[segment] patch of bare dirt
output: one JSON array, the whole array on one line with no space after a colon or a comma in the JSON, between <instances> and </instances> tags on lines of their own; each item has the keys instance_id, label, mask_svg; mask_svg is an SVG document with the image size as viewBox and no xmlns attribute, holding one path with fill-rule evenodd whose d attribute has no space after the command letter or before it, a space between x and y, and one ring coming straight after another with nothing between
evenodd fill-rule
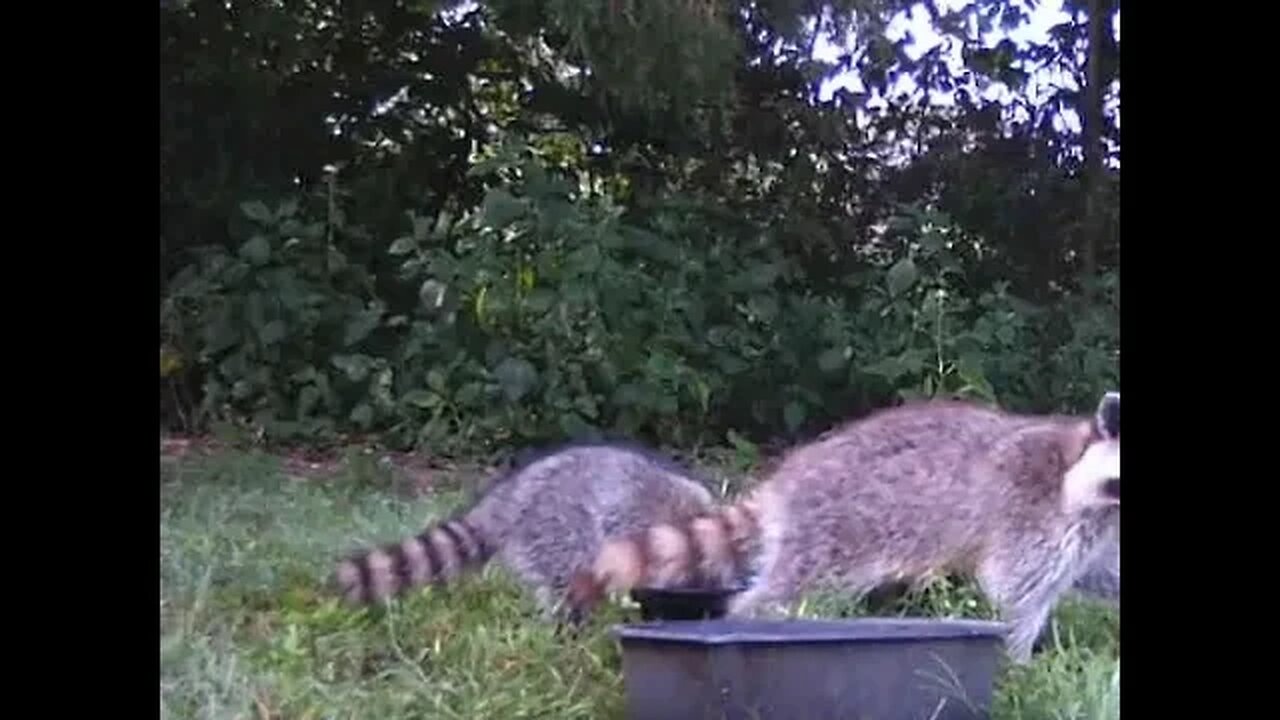
<instances>
[{"instance_id":1,"label":"patch of bare dirt","mask_svg":"<svg viewBox=\"0 0 1280 720\"><path fill-rule=\"evenodd\" d=\"M416 453L394 451L354 444L341 448L320 449L308 447L276 448L269 453L279 459L285 476L299 481L318 480L329 480L350 469L353 460L362 459L373 460L380 468L389 468L397 477L397 484L406 486L416 492L423 492L438 484L438 480L454 477L460 473L486 473L498 471L498 467L482 465L461 466L447 459ZM175 462L191 456L207 456L237 448L234 444L211 437L195 437L161 436L160 441L160 460Z\"/></svg>"}]
</instances>

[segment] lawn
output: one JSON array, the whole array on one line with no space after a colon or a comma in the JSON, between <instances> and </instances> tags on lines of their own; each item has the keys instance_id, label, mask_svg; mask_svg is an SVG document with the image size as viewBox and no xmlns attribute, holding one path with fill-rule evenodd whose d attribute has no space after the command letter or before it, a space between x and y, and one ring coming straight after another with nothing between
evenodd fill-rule
<instances>
[{"instance_id":1,"label":"lawn","mask_svg":"<svg viewBox=\"0 0 1280 720\"><path fill-rule=\"evenodd\" d=\"M602 718L623 718L619 651L606 629L628 610L608 607L580 637L559 636L538 619L531 600L496 565L447 589L421 591L380 611L358 611L343 607L326 595L322 582L336 556L368 543L397 538L464 502L480 471L464 469L437 477L432 493L404 493L389 471L358 463L326 480L303 480L283 471L280 462L261 454L226 451L161 462L160 573L161 718L293 719L298 718ZM1007 671L998 681L996 719L1119 718L1119 620L1114 610L1074 600L1058 610L1050 646L1030 667ZM910 599L912 611L988 617L991 611L969 591L938 587ZM850 611L841 603L816 601L804 609L811 616Z\"/></svg>"}]
</instances>

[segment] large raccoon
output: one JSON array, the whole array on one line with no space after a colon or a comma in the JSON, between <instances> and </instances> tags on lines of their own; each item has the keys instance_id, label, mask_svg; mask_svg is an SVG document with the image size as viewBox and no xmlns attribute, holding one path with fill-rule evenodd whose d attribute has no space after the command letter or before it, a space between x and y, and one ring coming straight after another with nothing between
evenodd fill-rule
<instances>
[{"instance_id":1,"label":"large raccoon","mask_svg":"<svg viewBox=\"0 0 1280 720\"><path fill-rule=\"evenodd\" d=\"M717 584L722 588L727 583L742 583L752 571L750 564L751 554L758 546L758 526L753 523L752 509L758 504L758 499L745 498L742 502L716 508L707 516L696 520L701 524L712 518L720 527L733 528L727 545L733 552L726 558L716 558L714 554L698 558L699 572L688 574L677 565L669 572L704 585ZM1079 575L1070 589L1078 597L1111 605L1119 610L1121 585L1120 564L1120 539L1117 531L1112 540L1103 544L1092 561ZM911 589L911 583L898 583L894 582L880 588L878 594L882 600L888 600ZM696 542L690 544L690 552L700 552L703 548ZM704 532L710 543L722 542Z\"/></svg>"},{"instance_id":2,"label":"large raccoon","mask_svg":"<svg viewBox=\"0 0 1280 720\"><path fill-rule=\"evenodd\" d=\"M382 600L419 586L451 580L464 571L478 569L494 556L534 593L535 600L547 617L554 612L573 570L589 562L601 548L604 539L655 524L685 522L713 507L713 497L702 481L671 460L637 446L614 443L578 443L536 455L524 454L507 474L490 485L473 505L402 541L361 552L339 562L332 580L341 594L354 604Z\"/></svg>"},{"instance_id":3,"label":"large raccoon","mask_svg":"<svg viewBox=\"0 0 1280 720\"><path fill-rule=\"evenodd\" d=\"M1114 605L1118 609L1120 605L1120 544L1118 534L1113 541L1106 544L1099 552L1095 560L1077 579L1072 587L1073 592L1082 597Z\"/></svg>"},{"instance_id":4,"label":"large raccoon","mask_svg":"<svg viewBox=\"0 0 1280 720\"><path fill-rule=\"evenodd\" d=\"M930 401L883 410L832 431L787 453L759 487L740 501L691 521L654 526L607 543L588 570L574 576L567 601L578 619L606 594L643 584L655 587L720 583L750 574L749 586L729 604L732 615L752 614L794 600L802 592L822 586L859 595L888 584L921 578L940 571L972 575L1012 627L1006 643L1011 658L1025 662L1055 603L1117 536L1119 519L1119 393L1106 393L1092 417L1020 415L959 401ZM741 570L743 535L726 539L730 513L745 518L760 549L748 554L752 573Z\"/></svg>"}]
</instances>

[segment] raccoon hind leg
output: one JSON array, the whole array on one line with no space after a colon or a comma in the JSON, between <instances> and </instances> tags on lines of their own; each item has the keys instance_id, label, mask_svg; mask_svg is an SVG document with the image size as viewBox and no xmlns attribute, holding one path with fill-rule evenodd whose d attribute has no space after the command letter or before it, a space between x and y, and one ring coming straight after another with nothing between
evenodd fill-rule
<instances>
[{"instance_id":1,"label":"raccoon hind leg","mask_svg":"<svg viewBox=\"0 0 1280 720\"><path fill-rule=\"evenodd\" d=\"M729 606L729 614L737 616L774 617L786 614L788 605L792 605L804 592L822 587L855 597L862 597L892 578L875 563L859 558L863 562L856 562L851 559L834 565L827 558L803 552L795 553L771 553L763 558L758 572L753 576L747 589L732 599Z\"/></svg>"},{"instance_id":2,"label":"raccoon hind leg","mask_svg":"<svg viewBox=\"0 0 1280 720\"><path fill-rule=\"evenodd\" d=\"M729 600L727 608L727 616L756 617L780 614L780 602L787 594L784 573L778 561L778 553L767 548L756 560L746 579L746 587Z\"/></svg>"},{"instance_id":3,"label":"raccoon hind leg","mask_svg":"<svg viewBox=\"0 0 1280 720\"><path fill-rule=\"evenodd\" d=\"M519 584L529 591L538 616L543 620L551 620L555 618L562 597L567 587L567 582L528 557L510 557L506 563L518 580Z\"/></svg>"},{"instance_id":4,"label":"raccoon hind leg","mask_svg":"<svg viewBox=\"0 0 1280 720\"><path fill-rule=\"evenodd\" d=\"M780 616L784 613L781 594L765 583L762 578L756 577L747 588L731 598L728 604L726 615L740 617L760 618Z\"/></svg>"}]
</instances>

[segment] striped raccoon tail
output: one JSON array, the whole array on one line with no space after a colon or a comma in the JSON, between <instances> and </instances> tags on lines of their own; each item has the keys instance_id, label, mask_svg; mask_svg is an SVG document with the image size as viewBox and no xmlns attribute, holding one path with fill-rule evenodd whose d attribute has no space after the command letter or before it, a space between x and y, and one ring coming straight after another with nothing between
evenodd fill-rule
<instances>
[{"instance_id":1,"label":"striped raccoon tail","mask_svg":"<svg viewBox=\"0 0 1280 720\"><path fill-rule=\"evenodd\" d=\"M339 562L331 580L338 593L348 602L358 604L382 601L422 586L448 582L463 573L484 566L495 550L481 533L461 515L428 527L423 531L398 543L384 545L355 554Z\"/></svg>"},{"instance_id":2,"label":"striped raccoon tail","mask_svg":"<svg viewBox=\"0 0 1280 720\"><path fill-rule=\"evenodd\" d=\"M592 567L579 569L571 578L567 590L564 608L570 622L580 623L609 595L640 587L726 587L742 580L748 572L759 530L757 496L747 496L733 503L719 507L683 523L654 525L631 535L608 539L597 554Z\"/></svg>"}]
</instances>

